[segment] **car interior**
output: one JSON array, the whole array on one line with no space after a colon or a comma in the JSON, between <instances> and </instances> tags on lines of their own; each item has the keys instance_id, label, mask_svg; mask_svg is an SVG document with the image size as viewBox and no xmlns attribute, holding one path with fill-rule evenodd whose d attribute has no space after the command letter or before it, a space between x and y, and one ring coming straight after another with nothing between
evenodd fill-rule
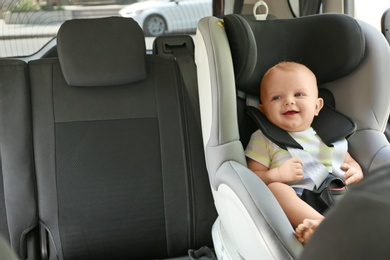
<instances>
[{"instance_id":1,"label":"car interior","mask_svg":"<svg viewBox=\"0 0 390 260\"><path fill-rule=\"evenodd\" d=\"M372 241L383 241L372 248L369 243L349 251L344 249L355 231L347 220L362 209L359 205L370 205L373 209L359 216L366 221L382 214L376 224L387 222L388 203L384 203L390 182L386 170L389 166L390 150L388 121L390 110L390 49L385 37L388 33L388 11L382 18L382 34L367 23L345 14L330 13L333 7L314 0L300 8L301 17L294 17L288 4L277 5L275 1L258 2L263 13L241 1L228 1L224 13L202 18L199 22L195 37L185 34L159 36L153 40L153 48L149 48L142 28L132 18L112 17L68 20L61 25L55 38L34 55L0 58L0 259L276 259L314 259L328 259L329 243L334 249L332 258L343 259L353 255L357 259L370 256L373 249L378 257L389 251L387 247L388 230L384 228ZM356 123L356 132L348 138L349 151L362 167L367 184L379 182L382 186L359 186L327 215L326 221L308 246L303 246L296 238L292 227L275 198L267 187L247 166L244 150L252 133L258 128L248 113L249 107L257 106L259 97L259 83L266 70L280 61L297 61L309 67L316 74L320 94L331 109L346 115ZM342 133L342 125L325 123L319 125L324 132ZM339 244L330 235L344 227L350 232ZM356 218L355 226L364 221Z\"/></svg>"}]
</instances>

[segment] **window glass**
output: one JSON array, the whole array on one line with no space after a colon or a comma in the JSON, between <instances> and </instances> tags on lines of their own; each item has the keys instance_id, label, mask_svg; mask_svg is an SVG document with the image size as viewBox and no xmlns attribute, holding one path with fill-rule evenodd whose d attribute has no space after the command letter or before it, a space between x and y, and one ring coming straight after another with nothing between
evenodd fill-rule
<instances>
[{"instance_id":1,"label":"window glass","mask_svg":"<svg viewBox=\"0 0 390 260\"><path fill-rule=\"evenodd\" d=\"M198 20L203 17L212 15L212 0L150 0L137 2L137 0L49 0L45 1L39 0L0 0L0 57L5 57L24 56L31 55L40 49L54 37L55 37L60 26L65 20L79 18L92 18L110 16L117 16L130 17L136 20L144 30L146 38L147 48L151 49L153 39L160 34L187 33L194 34L195 32Z\"/></svg>"},{"instance_id":2,"label":"window glass","mask_svg":"<svg viewBox=\"0 0 390 260\"><path fill-rule=\"evenodd\" d=\"M299 7L299 0L289 0L290 8L291 6L292 11L296 17L299 17L300 16Z\"/></svg>"},{"instance_id":3,"label":"window glass","mask_svg":"<svg viewBox=\"0 0 390 260\"><path fill-rule=\"evenodd\" d=\"M355 16L356 18L364 21L370 24L379 30L381 30L381 18L384 12L389 8L390 8L390 1L388 0L377 0L373 1L361 0L355 0Z\"/></svg>"}]
</instances>

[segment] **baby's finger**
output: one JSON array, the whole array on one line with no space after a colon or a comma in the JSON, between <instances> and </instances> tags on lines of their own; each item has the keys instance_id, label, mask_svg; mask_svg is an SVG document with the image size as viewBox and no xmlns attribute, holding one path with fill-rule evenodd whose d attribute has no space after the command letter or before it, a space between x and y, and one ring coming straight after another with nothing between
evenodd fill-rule
<instances>
[{"instance_id":1,"label":"baby's finger","mask_svg":"<svg viewBox=\"0 0 390 260\"><path fill-rule=\"evenodd\" d=\"M356 170L351 170L347 172L344 177L346 178L345 183L346 185L350 185L350 184L358 182L359 178L357 174Z\"/></svg>"},{"instance_id":2,"label":"baby's finger","mask_svg":"<svg viewBox=\"0 0 390 260\"><path fill-rule=\"evenodd\" d=\"M302 161L299 157L292 157L291 161L292 159L292 162L297 163L301 165L303 164Z\"/></svg>"},{"instance_id":3,"label":"baby's finger","mask_svg":"<svg viewBox=\"0 0 390 260\"><path fill-rule=\"evenodd\" d=\"M353 181L356 181L354 176L353 175L349 177L345 180L345 185L347 185L347 186L353 183L355 182Z\"/></svg>"},{"instance_id":4,"label":"baby's finger","mask_svg":"<svg viewBox=\"0 0 390 260\"><path fill-rule=\"evenodd\" d=\"M354 172L353 174L353 171L347 171L346 173L345 171L344 178L347 179L352 176L353 176Z\"/></svg>"},{"instance_id":5,"label":"baby's finger","mask_svg":"<svg viewBox=\"0 0 390 260\"><path fill-rule=\"evenodd\" d=\"M300 169L296 169L295 174L299 176L303 176L304 173L303 172L302 168L298 168Z\"/></svg>"},{"instance_id":6,"label":"baby's finger","mask_svg":"<svg viewBox=\"0 0 390 260\"><path fill-rule=\"evenodd\" d=\"M340 167L342 170L347 171L351 168L350 167L347 163L343 163Z\"/></svg>"}]
</instances>

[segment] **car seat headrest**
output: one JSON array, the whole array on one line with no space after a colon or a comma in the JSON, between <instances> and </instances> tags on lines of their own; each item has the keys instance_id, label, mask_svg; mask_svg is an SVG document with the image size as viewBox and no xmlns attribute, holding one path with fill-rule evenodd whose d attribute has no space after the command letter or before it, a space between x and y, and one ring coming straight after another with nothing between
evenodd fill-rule
<instances>
[{"instance_id":1,"label":"car seat headrest","mask_svg":"<svg viewBox=\"0 0 390 260\"><path fill-rule=\"evenodd\" d=\"M146 51L144 34L142 30L136 22L132 18L112 17L107 18L67 20L60 28L57 37L57 44L59 60L64 77L68 84L72 86L87 87L95 87L119 85L127 84L145 79L146 77Z\"/></svg>"},{"instance_id":2,"label":"car seat headrest","mask_svg":"<svg viewBox=\"0 0 390 260\"><path fill-rule=\"evenodd\" d=\"M259 87L262 77L269 68L282 61L294 61L305 65L313 71L317 78L318 85L338 79L350 73L360 64L364 57L365 45L364 35L356 20L346 15L338 14L323 14L291 19L280 19L260 21L245 19L241 16L232 14L224 17L224 24L230 47L233 61L237 88L247 93L259 96Z\"/></svg>"}]
</instances>

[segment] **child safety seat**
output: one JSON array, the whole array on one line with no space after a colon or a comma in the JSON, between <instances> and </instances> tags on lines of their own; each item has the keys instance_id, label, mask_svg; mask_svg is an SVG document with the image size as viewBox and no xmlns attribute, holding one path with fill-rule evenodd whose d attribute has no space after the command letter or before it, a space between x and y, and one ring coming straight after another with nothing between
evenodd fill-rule
<instances>
[{"instance_id":1,"label":"child safety seat","mask_svg":"<svg viewBox=\"0 0 390 260\"><path fill-rule=\"evenodd\" d=\"M212 191L219 217L214 224L212 233L214 245L218 258L237 259L298 259L304 248L294 236L294 231L277 201L267 187L247 166L244 150L253 132L259 128L246 112L248 99L258 99L260 82L267 69L282 61L294 61L306 65L316 75L320 95L327 105L318 118L331 117L332 122L314 127L327 144L343 136L348 138L348 151L359 163L365 175L369 175L376 169L389 165L390 145L383 133L389 116L390 100L390 89L387 85L390 80L390 51L387 43L382 34L374 28L349 16L338 14L323 14L292 19L268 20L245 19L238 15L227 15L222 20L215 17L207 17L200 20L195 41L195 60L197 64L203 138L207 165ZM331 106L351 118L346 127L336 119L339 115L330 115L327 111ZM274 139L278 141L284 139L277 135ZM350 136L356 127L355 135ZM276 130L269 129L274 135ZM323 130L329 137L322 135Z\"/></svg>"}]
</instances>

